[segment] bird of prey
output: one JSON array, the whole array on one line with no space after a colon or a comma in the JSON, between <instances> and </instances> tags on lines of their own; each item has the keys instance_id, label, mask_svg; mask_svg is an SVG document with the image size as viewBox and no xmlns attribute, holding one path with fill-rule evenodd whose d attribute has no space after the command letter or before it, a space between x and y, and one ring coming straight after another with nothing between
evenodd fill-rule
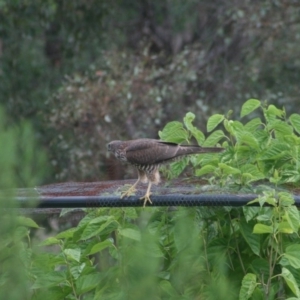
<instances>
[{"instance_id":1,"label":"bird of prey","mask_svg":"<svg viewBox=\"0 0 300 300\"><path fill-rule=\"evenodd\" d=\"M146 193L140 200L144 200L144 208L147 202L153 203L150 198L151 184L158 184L160 180L159 168L162 164L166 164L178 160L183 157L192 154L220 152L224 150L224 148L218 147L203 147L195 145L184 145L152 139L137 139L135 140L122 141L118 140L110 142L107 146L108 151L112 152L119 161L128 163L136 167L138 172L138 179L129 189L121 194L121 198L129 196L136 191L136 186L140 180L143 184L148 182L148 187Z\"/></svg>"}]
</instances>

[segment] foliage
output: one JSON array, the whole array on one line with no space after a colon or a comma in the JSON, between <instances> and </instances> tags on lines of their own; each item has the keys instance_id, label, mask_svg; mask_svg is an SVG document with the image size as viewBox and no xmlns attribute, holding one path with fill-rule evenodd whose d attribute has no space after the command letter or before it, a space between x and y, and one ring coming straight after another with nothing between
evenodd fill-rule
<instances>
[{"instance_id":1,"label":"foliage","mask_svg":"<svg viewBox=\"0 0 300 300\"><path fill-rule=\"evenodd\" d=\"M300 139L298 134L300 131L300 115L295 113L288 118L284 109L279 109L273 105L267 105L255 99L251 99L243 104L241 111L241 117L244 117L260 108L263 119L257 116L243 124L239 121L230 119L231 111L227 115L215 114L208 119L207 127L207 131L210 132L217 128L222 123L225 130L217 129L206 138L203 133L192 125L195 118L195 114L189 113L185 116L183 124L179 122L172 122L166 125L164 129L158 133L161 138L171 142L180 142L189 141L193 136L201 146L212 146L223 140L223 145L227 150L221 156L220 162L217 155L205 154L190 158L190 160L195 170L195 176L201 176L207 174L213 173L214 177L219 179L223 186L244 186L249 185L253 182L266 180L276 185L291 183L296 183L300 182L299 151ZM188 164L188 160L183 160L174 164L172 169L177 170L182 170Z\"/></svg>"},{"instance_id":2,"label":"foliage","mask_svg":"<svg viewBox=\"0 0 300 300\"><path fill-rule=\"evenodd\" d=\"M95 180L106 176L109 163L99 146L114 138L155 137L157 131L165 122L182 118L187 111L193 111L197 116L196 125L201 128L214 109L219 108L225 111L229 106L236 106L250 96L271 100L275 103L285 103L287 111L292 111L299 93L299 57L298 53L299 5L293 1L272 1L264 0L246 5L249 1L197 1L193 0L179 1L89 1L81 0L65 2L57 0L13 1L3 0L0 4L0 100L12 120L32 119L38 137L46 147L50 146L50 158L55 170L51 180ZM105 115L100 108L108 102ZM69 79L61 83L66 74ZM104 161L99 166L95 161ZM109 131L109 125L114 128ZM114 179L118 176L109 176Z\"/></svg>"},{"instance_id":3,"label":"foliage","mask_svg":"<svg viewBox=\"0 0 300 300\"><path fill-rule=\"evenodd\" d=\"M213 240L213 245L225 242L224 238L224 226L230 234L230 239L235 244L231 246L236 252L238 257L237 261L228 256L228 263L235 267L240 264L240 276L244 277L242 282L239 299L272 299L285 295L285 299L292 294L299 298L299 288L300 282L297 274L300 267L296 252L300 250L298 239L300 220L299 212L294 205L293 195L287 191L276 192L276 187L292 183L297 186L300 180L299 173L300 115L295 113L288 118L284 109L279 109L273 105L268 105L255 99L250 99L243 104L240 117L244 117L261 108L261 117L257 116L243 124L239 121L230 120L230 111L227 116L218 114L211 116L208 121L207 126L208 133L212 131L223 123L225 131L219 129L214 131L206 139L203 133L192 125L195 115L191 113L187 113L183 123L177 122L170 122L159 134L161 138L171 142L180 142L189 141L193 136L202 146L212 146L216 143L222 141L226 151L218 157L206 154L190 159L195 171L196 177L210 174L224 187L245 187L260 195L248 204L259 203L260 208L252 207L243 207L243 209L230 210L229 222L223 214L221 218L222 225L220 229L223 233ZM183 160L172 164L170 172L171 176L178 176L178 172L185 168L190 160ZM266 184L251 187L254 182ZM267 182L275 187L266 186ZM227 246L231 243L226 239ZM271 207L264 207L265 203Z\"/></svg>"},{"instance_id":4,"label":"foliage","mask_svg":"<svg viewBox=\"0 0 300 300\"><path fill-rule=\"evenodd\" d=\"M17 216L17 204L15 198L15 187L33 187L37 184L41 184L41 179L45 173L45 169L41 168L45 165L45 157L43 151L37 147L31 126L27 123L23 122L17 126L9 123L3 110L0 107L0 168L1 172L0 181L0 264L0 298L12 300L23 299L30 299L31 292L28 277L28 270L32 257L33 250L30 244L30 228L38 228L37 224L29 218ZM22 194L26 195L25 190Z\"/></svg>"},{"instance_id":5,"label":"foliage","mask_svg":"<svg viewBox=\"0 0 300 300\"><path fill-rule=\"evenodd\" d=\"M243 106L241 112L242 117L261 109L264 122L257 116L244 125L240 122L229 119L229 115L213 115L208 122L208 130L212 133L207 137L193 125L195 116L191 113L187 114L183 122L171 122L158 134L167 141L189 141L194 137L201 145L212 146L221 141L226 148L225 152L214 157L201 154L190 160L195 167L195 174L199 175L202 166L212 174L216 182L227 185L252 188L259 196L248 205L258 204L260 206L247 206L240 208L226 207L170 208L119 208L86 210L86 215L76 227L70 228L46 239L37 246L31 245L29 238L26 243L20 241L27 254L24 258L27 274L27 285L31 287L32 292L31 299L126 299L221 299L225 293L227 299L298 299L300 282L299 274L300 262L298 254L300 250L299 237L300 216L291 193L283 189L283 184L293 182L296 186L298 182L291 172L291 179L287 181L288 175L282 176L283 180L274 181L273 173L284 174L292 165L289 160L280 155L274 156L269 149L276 149L279 140L284 141L287 146L284 153L289 157L297 153L298 141L298 115L294 114L287 118L282 110L250 98ZM37 224L26 218L19 218L18 222L26 229L19 239L28 236L28 228L36 228ZM247 168L249 175L246 175L243 168L246 164L237 164L248 156L244 153L249 155L247 164L252 165L253 169ZM188 160L184 160L181 167L171 167L171 173L185 166ZM256 181L263 184L250 187ZM277 167L273 170L269 168L272 163ZM261 176L256 176L257 170L258 168ZM217 127L223 124L225 129ZM294 161L299 160L294 155ZM267 153L270 161L266 160ZM281 190L277 189L280 184Z\"/></svg>"}]
</instances>

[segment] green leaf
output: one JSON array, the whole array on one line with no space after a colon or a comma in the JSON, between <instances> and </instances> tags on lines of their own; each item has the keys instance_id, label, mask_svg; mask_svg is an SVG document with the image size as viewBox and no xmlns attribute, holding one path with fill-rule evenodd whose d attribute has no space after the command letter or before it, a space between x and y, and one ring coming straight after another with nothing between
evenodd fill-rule
<instances>
[{"instance_id":1,"label":"green leaf","mask_svg":"<svg viewBox=\"0 0 300 300\"><path fill-rule=\"evenodd\" d=\"M242 281L242 284L239 295L239 300L246 300L250 298L251 297L256 286L256 275L251 273L247 273L244 277Z\"/></svg>"},{"instance_id":2,"label":"green leaf","mask_svg":"<svg viewBox=\"0 0 300 300\"><path fill-rule=\"evenodd\" d=\"M237 132L236 135L237 142L240 144L245 144L255 149L259 149L260 148L258 140L256 139L252 133L247 131L242 131L244 132Z\"/></svg>"},{"instance_id":3,"label":"green leaf","mask_svg":"<svg viewBox=\"0 0 300 300\"><path fill-rule=\"evenodd\" d=\"M219 163L218 165L221 170L226 174L230 175L230 174L234 175L232 174L239 174L242 172L239 169L235 168L232 167L223 163Z\"/></svg>"},{"instance_id":4,"label":"green leaf","mask_svg":"<svg viewBox=\"0 0 300 300\"><path fill-rule=\"evenodd\" d=\"M295 295L299 298L300 298L300 291L298 287L298 285L294 277L291 272L287 269L283 267L282 270L281 276L282 276L289 287Z\"/></svg>"},{"instance_id":5,"label":"green leaf","mask_svg":"<svg viewBox=\"0 0 300 300\"><path fill-rule=\"evenodd\" d=\"M242 206L243 212L247 222L248 222L254 218L260 211L260 207L250 207L244 206L243 207Z\"/></svg>"},{"instance_id":6,"label":"green leaf","mask_svg":"<svg viewBox=\"0 0 300 300\"><path fill-rule=\"evenodd\" d=\"M201 169L197 169L195 173L196 176L201 176L209 173L213 173L215 171L216 167L211 165L207 165L203 166Z\"/></svg>"},{"instance_id":7,"label":"green leaf","mask_svg":"<svg viewBox=\"0 0 300 300\"><path fill-rule=\"evenodd\" d=\"M255 132L258 128L258 127L262 125L262 123L261 119L257 117L258 118L255 118L251 120L247 123L244 125L244 129L247 131L251 132Z\"/></svg>"},{"instance_id":8,"label":"green leaf","mask_svg":"<svg viewBox=\"0 0 300 300\"><path fill-rule=\"evenodd\" d=\"M225 137L224 132L221 130L217 130L215 131L207 138L203 144L203 146L210 147L215 146L221 139Z\"/></svg>"},{"instance_id":9,"label":"green leaf","mask_svg":"<svg viewBox=\"0 0 300 300\"><path fill-rule=\"evenodd\" d=\"M292 135L293 131L293 130L292 126L288 125L286 122L279 120L277 120L271 124L267 126L269 130L274 129L276 135L279 134L278 137L279 139L281 136L285 136Z\"/></svg>"},{"instance_id":10,"label":"green leaf","mask_svg":"<svg viewBox=\"0 0 300 300\"><path fill-rule=\"evenodd\" d=\"M72 228L71 228L61 232L56 235L56 238L59 239L67 239L72 238L74 233L77 229L76 227Z\"/></svg>"},{"instance_id":11,"label":"green leaf","mask_svg":"<svg viewBox=\"0 0 300 300\"><path fill-rule=\"evenodd\" d=\"M260 172L256 165L250 164L244 164L246 165L242 165L241 168L240 167L242 173L247 173L251 174L252 178L252 180L260 180L265 178L264 174Z\"/></svg>"},{"instance_id":12,"label":"green leaf","mask_svg":"<svg viewBox=\"0 0 300 300\"><path fill-rule=\"evenodd\" d=\"M50 237L48 238L38 245L41 246L46 246L50 245L59 244L60 242L60 240L54 237Z\"/></svg>"},{"instance_id":13,"label":"green leaf","mask_svg":"<svg viewBox=\"0 0 300 300\"><path fill-rule=\"evenodd\" d=\"M171 164L172 176L173 177L175 178L179 176L186 167L188 163L188 158L183 158L182 160L175 162Z\"/></svg>"},{"instance_id":14,"label":"green leaf","mask_svg":"<svg viewBox=\"0 0 300 300\"><path fill-rule=\"evenodd\" d=\"M119 229L118 233L123 236L134 240L139 241L141 240L141 235L140 231L130 228L126 228L122 229Z\"/></svg>"},{"instance_id":15,"label":"green leaf","mask_svg":"<svg viewBox=\"0 0 300 300\"><path fill-rule=\"evenodd\" d=\"M278 227L277 231L278 229L278 232L289 234L292 234L294 231L291 227L288 222L285 222L283 221L279 223Z\"/></svg>"},{"instance_id":16,"label":"green leaf","mask_svg":"<svg viewBox=\"0 0 300 300\"><path fill-rule=\"evenodd\" d=\"M74 212L78 211L78 208L62 208L62 209L60 213L59 217L61 217L69 213L70 212L76 211Z\"/></svg>"},{"instance_id":17,"label":"green leaf","mask_svg":"<svg viewBox=\"0 0 300 300\"><path fill-rule=\"evenodd\" d=\"M18 224L24 226L36 228L40 228L39 227L35 221L34 221L30 218L25 217L21 216L18 216L17 219Z\"/></svg>"},{"instance_id":18,"label":"green leaf","mask_svg":"<svg viewBox=\"0 0 300 300\"><path fill-rule=\"evenodd\" d=\"M169 296L172 297L177 297L179 296L178 292L174 288L170 282L166 280L162 280L162 282L161 280L159 284L160 288Z\"/></svg>"},{"instance_id":19,"label":"green leaf","mask_svg":"<svg viewBox=\"0 0 300 300\"><path fill-rule=\"evenodd\" d=\"M101 251L104 249L113 245L113 242L109 239L108 239L104 241L96 244L93 246L87 255L91 255Z\"/></svg>"},{"instance_id":20,"label":"green leaf","mask_svg":"<svg viewBox=\"0 0 300 300\"><path fill-rule=\"evenodd\" d=\"M253 229L253 233L257 234L272 233L273 233L273 227L271 226L266 225L262 224L256 224Z\"/></svg>"},{"instance_id":21,"label":"green leaf","mask_svg":"<svg viewBox=\"0 0 300 300\"><path fill-rule=\"evenodd\" d=\"M183 124L177 121L175 121L168 123L163 129L163 130L158 133L161 140L169 142L177 143L181 143L185 141L188 141L188 136L189 138L188 132L184 129Z\"/></svg>"},{"instance_id":22,"label":"green leaf","mask_svg":"<svg viewBox=\"0 0 300 300\"><path fill-rule=\"evenodd\" d=\"M80 276L77 280L76 283L77 293L80 295L92 290L98 286L101 282L103 278L103 275L99 273L95 273L97 274L92 274Z\"/></svg>"},{"instance_id":23,"label":"green leaf","mask_svg":"<svg viewBox=\"0 0 300 300\"><path fill-rule=\"evenodd\" d=\"M73 249L69 248L71 249L64 249L64 251L63 251L65 255L66 255L68 259L74 260L78 262L80 261L81 254L81 250L78 248Z\"/></svg>"},{"instance_id":24,"label":"green leaf","mask_svg":"<svg viewBox=\"0 0 300 300\"><path fill-rule=\"evenodd\" d=\"M65 283L66 279L66 275L65 272L59 271L52 271L42 274L42 273L39 275L31 288L34 289L44 288L48 288L54 286Z\"/></svg>"},{"instance_id":25,"label":"green leaf","mask_svg":"<svg viewBox=\"0 0 300 300\"><path fill-rule=\"evenodd\" d=\"M253 222L251 222L247 223L245 220L241 219L240 224L240 230L245 240L250 247L254 254L259 255L260 253L260 236L256 235L252 234Z\"/></svg>"},{"instance_id":26,"label":"green leaf","mask_svg":"<svg viewBox=\"0 0 300 300\"><path fill-rule=\"evenodd\" d=\"M300 245L298 244L295 244L288 246L285 251L284 256L289 262L291 266L297 269L299 269L300 267L300 255L299 257L300 249Z\"/></svg>"},{"instance_id":27,"label":"green leaf","mask_svg":"<svg viewBox=\"0 0 300 300\"><path fill-rule=\"evenodd\" d=\"M287 192L280 192L278 193L279 199L279 205L282 207L287 207L285 206L291 207L292 207L292 206L295 202L294 198L292 194Z\"/></svg>"},{"instance_id":28,"label":"green leaf","mask_svg":"<svg viewBox=\"0 0 300 300\"><path fill-rule=\"evenodd\" d=\"M251 262L251 263L250 267L252 271L256 274L264 274L264 276L269 277L270 271L270 267L268 259L268 257L265 258L265 259L258 257Z\"/></svg>"},{"instance_id":29,"label":"green leaf","mask_svg":"<svg viewBox=\"0 0 300 300\"><path fill-rule=\"evenodd\" d=\"M285 215L286 219L290 226L296 234L298 231L300 222L299 213L298 209L294 206L292 206L287 209L289 210L286 210Z\"/></svg>"},{"instance_id":30,"label":"green leaf","mask_svg":"<svg viewBox=\"0 0 300 300\"><path fill-rule=\"evenodd\" d=\"M103 216L94 219L88 224L86 226L83 231L80 235L80 240L83 240L91 238L101 233L109 233L113 231L118 228L118 224L114 217L112 216ZM103 221L106 219L105 223Z\"/></svg>"},{"instance_id":31,"label":"green leaf","mask_svg":"<svg viewBox=\"0 0 300 300\"><path fill-rule=\"evenodd\" d=\"M200 145L204 142L205 138L204 134L192 124L193 120L195 119L195 115L193 113L189 112L188 112L184 118L183 120L186 127L191 133L193 137L197 140L198 144L200 144Z\"/></svg>"},{"instance_id":32,"label":"green leaf","mask_svg":"<svg viewBox=\"0 0 300 300\"><path fill-rule=\"evenodd\" d=\"M256 109L261 106L261 102L259 100L255 99L248 99L243 105L241 111L241 117L243 117L249 114Z\"/></svg>"},{"instance_id":33,"label":"green leaf","mask_svg":"<svg viewBox=\"0 0 300 300\"><path fill-rule=\"evenodd\" d=\"M300 115L295 113L296 114L292 114L289 118L289 122L290 121L295 131L299 134L300 134Z\"/></svg>"},{"instance_id":34,"label":"green leaf","mask_svg":"<svg viewBox=\"0 0 300 300\"><path fill-rule=\"evenodd\" d=\"M224 119L225 118L224 115L218 114L214 114L216 115L212 115L208 120L207 125L207 131L210 132L216 128Z\"/></svg>"},{"instance_id":35,"label":"green leaf","mask_svg":"<svg viewBox=\"0 0 300 300\"><path fill-rule=\"evenodd\" d=\"M283 144L284 143L275 142L277 143L273 143L264 151L262 153L258 158L260 160L270 160L270 159L274 160L286 155L285 151L289 151L290 149L289 145Z\"/></svg>"},{"instance_id":36,"label":"green leaf","mask_svg":"<svg viewBox=\"0 0 300 300\"><path fill-rule=\"evenodd\" d=\"M279 109L275 106L271 104L272 105L269 105L267 109L267 113L270 115L273 115L279 117L283 117L285 113L284 112L283 110Z\"/></svg>"}]
</instances>

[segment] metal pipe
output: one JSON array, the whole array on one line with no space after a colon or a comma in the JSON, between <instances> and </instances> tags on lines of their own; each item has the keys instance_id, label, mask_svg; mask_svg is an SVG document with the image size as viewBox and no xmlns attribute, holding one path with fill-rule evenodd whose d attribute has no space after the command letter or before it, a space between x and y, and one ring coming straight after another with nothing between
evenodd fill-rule
<instances>
[{"instance_id":1,"label":"metal pipe","mask_svg":"<svg viewBox=\"0 0 300 300\"><path fill-rule=\"evenodd\" d=\"M23 197L17 197L17 200L20 204L20 208L28 207L30 202L31 204L34 199L37 208L77 208L100 207L139 207L143 205L143 202L137 196L133 196L122 199L118 196L67 196L65 197L43 197L39 198ZM171 195L165 195L151 196L152 206L150 205L147 207L158 206L236 206L234 207L246 205L250 201L256 199L258 196L254 194L242 194L238 195L222 194L207 194L189 195L173 194ZM294 196L296 206L300 208L300 196ZM254 206L258 206L259 204L255 202Z\"/></svg>"}]
</instances>

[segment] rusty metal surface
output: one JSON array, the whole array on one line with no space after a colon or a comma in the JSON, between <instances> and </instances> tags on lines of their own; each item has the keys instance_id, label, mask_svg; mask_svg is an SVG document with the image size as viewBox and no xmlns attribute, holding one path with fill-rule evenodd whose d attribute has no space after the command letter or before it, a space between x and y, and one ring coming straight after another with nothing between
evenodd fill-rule
<instances>
[{"instance_id":1,"label":"rusty metal surface","mask_svg":"<svg viewBox=\"0 0 300 300\"><path fill-rule=\"evenodd\" d=\"M135 180L121 180L117 181L81 182L70 182L47 185L35 188L34 190L19 190L17 198L21 207L27 207L31 199L35 199L38 208L46 209L75 208L102 207L139 207L144 204L140 199L145 193L147 185L140 183L137 187L137 193L131 196L120 200L121 190L127 186L133 184ZM237 206L246 205L249 201L253 200L258 196L253 193L234 193L219 187L210 185L203 180L193 179L179 179L163 182L156 186L153 185L151 198L152 206ZM299 196L295 196L296 206L300 206L300 201Z\"/></svg>"},{"instance_id":2,"label":"rusty metal surface","mask_svg":"<svg viewBox=\"0 0 300 300\"><path fill-rule=\"evenodd\" d=\"M136 180L118 180L114 181L85 182L69 182L46 185L36 188L35 190L39 195L43 197L82 196L86 196L119 195L121 190L126 184L129 185L133 184ZM210 186L204 185L206 181L200 180L190 180L179 179L175 180L163 182L156 186L154 184L151 190L153 194L161 195L178 194L194 194L208 189L214 189ZM136 196L142 196L145 192L147 185L140 183L137 188Z\"/></svg>"}]
</instances>

